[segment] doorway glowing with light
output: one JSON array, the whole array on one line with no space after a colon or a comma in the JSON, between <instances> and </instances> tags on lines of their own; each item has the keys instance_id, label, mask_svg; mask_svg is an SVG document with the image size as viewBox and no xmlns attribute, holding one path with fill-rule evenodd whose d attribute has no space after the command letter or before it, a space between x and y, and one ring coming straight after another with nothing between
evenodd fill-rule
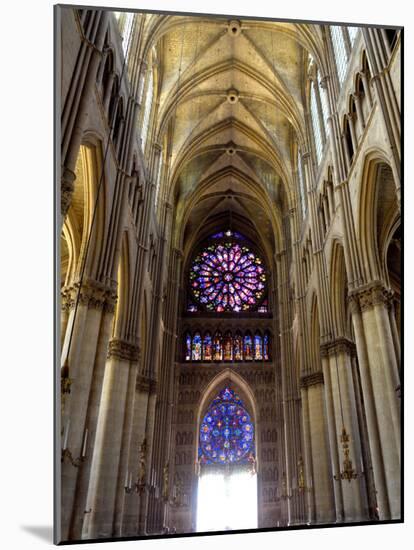
<instances>
[{"instance_id":1,"label":"doorway glowing with light","mask_svg":"<svg viewBox=\"0 0 414 550\"><path fill-rule=\"evenodd\" d=\"M199 439L199 455L200 474L198 486L197 517L197 532L208 531L246 529L257 529L257 483L254 436L254 425L247 410L238 396L230 387L226 386L211 403L200 424Z\"/></svg>"},{"instance_id":2,"label":"doorway glowing with light","mask_svg":"<svg viewBox=\"0 0 414 550\"><path fill-rule=\"evenodd\" d=\"M257 475L246 471L226 475L217 473L207 473L200 476L198 488L197 525L197 532L245 529L257 529Z\"/></svg>"}]
</instances>

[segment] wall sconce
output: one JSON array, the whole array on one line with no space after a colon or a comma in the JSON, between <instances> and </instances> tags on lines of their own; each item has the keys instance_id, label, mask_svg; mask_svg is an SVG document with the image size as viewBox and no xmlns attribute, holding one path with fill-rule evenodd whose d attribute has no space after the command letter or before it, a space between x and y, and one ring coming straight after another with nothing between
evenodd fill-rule
<instances>
[{"instance_id":1,"label":"wall sconce","mask_svg":"<svg viewBox=\"0 0 414 550\"><path fill-rule=\"evenodd\" d=\"M350 450L349 449L349 436L346 431L345 427L343 427L340 440L342 444L344 456L343 465L343 469L338 476L336 473L334 476L335 481L346 480L350 483L352 479L357 479L358 475L354 469L351 459L349 457Z\"/></svg>"},{"instance_id":2,"label":"wall sconce","mask_svg":"<svg viewBox=\"0 0 414 550\"><path fill-rule=\"evenodd\" d=\"M298 487L297 487L299 492L311 492L312 490L312 482L308 488L306 485L302 456L300 456L298 462Z\"/></svg>"},{"instance_id":3,"label":"wall sconce","mask_svg":"<svg viewBox=\"0 0 414 550\"><path fill-rule=\"evenodd\" d=\"M159 498L160 494L159 488L156 482L156 473L153 468L151 475L151 479L149 484L145 482L145 478L141 473L136 482L132 483L132 473L126 470L124 485L124 490L126 494L130 494L134 491L141 496L146 490L150 493L157 499Z\"/></svg>"}]
</instances>

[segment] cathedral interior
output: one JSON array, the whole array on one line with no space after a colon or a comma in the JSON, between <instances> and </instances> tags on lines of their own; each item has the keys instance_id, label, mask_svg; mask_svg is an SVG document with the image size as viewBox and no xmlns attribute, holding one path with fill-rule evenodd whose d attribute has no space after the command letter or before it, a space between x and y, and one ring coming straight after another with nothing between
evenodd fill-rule
<instances>
[{"instance_id":1,"label":"cathedral interior","mask_svg":"<svg viewBox=\"0 0 414 550\"><path fill-rule=\"evenodd\" d=\"M58 7L56 11L58 76L60 256L59 451L57 459L60 514L58 532L61 541L310 525L401 520L400 417L401 223L401 29L353 27L218 16L137 13Z\"/></svg>"}]
</instances>

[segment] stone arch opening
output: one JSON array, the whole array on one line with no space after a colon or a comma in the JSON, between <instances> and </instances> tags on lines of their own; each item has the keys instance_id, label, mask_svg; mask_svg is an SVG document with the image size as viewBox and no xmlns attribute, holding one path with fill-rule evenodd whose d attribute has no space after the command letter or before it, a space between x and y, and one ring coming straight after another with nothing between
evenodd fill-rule
<instances>
[{"instance_id":1,"label":"stone arch opening","mask_svg":"<svg viewBox=\"0 0 414 550\"><path fill-rule=\"evenodd\" d=\"M229 370L212 381L199 406L197 428L196 448L198 480L197 485L197 512L196 517L197 531L224 530L232 530L240 528L256 528L258 523L257 456L258 435L256 433L256 414L253 395L246 382Z\"/></svg>"}]
</instances>

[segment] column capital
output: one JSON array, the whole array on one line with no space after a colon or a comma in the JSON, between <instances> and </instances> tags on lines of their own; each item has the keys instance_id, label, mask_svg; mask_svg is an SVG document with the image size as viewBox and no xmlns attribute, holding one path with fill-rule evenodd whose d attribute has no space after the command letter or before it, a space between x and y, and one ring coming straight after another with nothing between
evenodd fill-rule
<instances>
[{"instance_id":1,"label":"column capital","mask_svg":"<svg viewBox=\"0 0 414 550\"><path fill-rule=\"evenodd\" d=\"M349 300L351 303L357 301L357 305L353 304L354 309L359 305L361 311L363 312L369 310L378 305L384 305L387 307L391 307L394 294L392 290L388 288L380 281L374 281L359 287L353 290L349 293Z\"/></svg>"},{"instance_id":2,"label":"column capital","mask_svg":"<svg viewBox=\"0 0 414 550\"><path fill-rule=\"evenodd\" d=\"M324 384L324 380L323 373L322 371L319 371L301 376L300 381L300 387L303 388L321 384Z\"/></svg>"},{"instance_id":3,"label":"column capital","mask_svg":"<svg viewBox=\"0 0 414 550\"><path fill-rule=\"evenodd\" d=\"M356 355L356 347L354 343L350 340L344 337L340 337L333 340L326 342L320 346L320 353L322 357L327 357L337 355L343 353L349 355Z\"/></svg>"},{"instance_id":4,"label":"column capital","mask_svg":"<svg viewBox=\"0 0 414 550\"><path fill-rule=\"evenodd\" d=\"M142 374L138 374L137 376L136 383L136 390L139 391L151 394L155 393L157 384L155 380L147 376Z\"/></svg>"},{"instance_id":5,"label":"column capital","mask_svg":"<svg viewBox=\"0 0 414 550\"><path fill-rule=\"evenodd\" d=\"M79 281L68 287L64 287L61 292L62 298L62 308L68 310L72 309L76 306L78 291L79 293L79 304L87 307L91 309L97 309L112 313L114 312L117 299L117 294L113 285L104 285L104 284L92 279L88 279L81 284L81 287Z\"/></svg>"},{"instance_id":6,"label":"column capital","mask_svg":"<svg viewBox=\"0 0 414 550\"><path fill-rule=\"evenodd\" d=\"M114 338L109 342L108 357L115 357L121 360L129 361L134 362L138 362L140 358L140 348L137 343L132 342L118 338Z\"/></svg>"}]
</instances>

